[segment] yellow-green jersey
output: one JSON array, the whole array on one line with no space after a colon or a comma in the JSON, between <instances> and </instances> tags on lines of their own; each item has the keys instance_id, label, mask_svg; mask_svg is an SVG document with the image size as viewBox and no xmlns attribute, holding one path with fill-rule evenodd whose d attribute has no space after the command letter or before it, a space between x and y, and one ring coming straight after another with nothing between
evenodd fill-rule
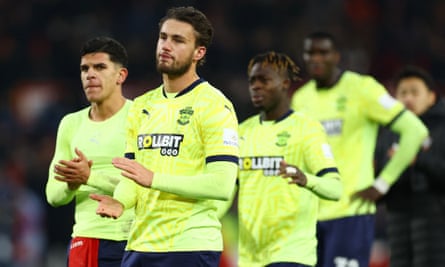
<instances>
[{"instance_id":1,"label":"yellow-green jersey","mask_svg":"<svg viewBox=\"0 0 445 267\"><path fill-rule=\"evenodd\" d=\"M120 170L114 167L111 162L114 157L124 156L126 134L125 127L128 112L132 103L129 99L124 106L113 116L103 121L92 121L89 117L91 106L76 112L68 114L61 120L58 128L55 152L49 168L49 176L46 186L46 196L49 203L54 207L65 205L75 199L75 222L73 228L72 237L85 237L119 241L127 240L134 215L133 209L127 209L118 220L112 220L96 215L97 202L89 198L89 194L98 194L113 195L114 189L121 179L127 179L120 174ZM78 157L74 151L77 147L87 158L93 162L87 184L82 185L76 190L70 190L66 182L62 182L55 179L54 166L61 160L71 160Z\"/></svg>"},{"instance_id":2,"label":"yellow-green jersey","mask_svg":"<svg viewBox=\"0 0 445 267\"><path fill-rule=\"evenodd\" d=\"M296 166L307 175L319 176L315 179L325 180L327 175L334 173L338 177L337 169L323 129L319 122L307 116L290 110L285 116L276 121L262 121L258 115L249 118L240 125L240 161L238 207L239 215L239 266L256 267L278 262L292 262L313 266L316 261L316 223L319 200L318 196L307 188L288 183L288 180L278 175L280 162L284 159L287 164Z\"/></svg>"},{"instance_id":3,"label":"yellow-green jersey","mask_svg":"<svg viewBox=\"0 0 445 267\"><path fill-rule=\"evenodd\" d=\"M327 220L361 214L371 214L375 212L375 204L361 199L351 199L352 194L374 184L373 157L379 125L388 125L402 113L404 109L402 104L391 97L383 86L370 76L360 74L345 70L338 81L332 88L317 88L314 80L310 81L297 90L292 99L292 107L296 110L303 112L319 120L325 128L336 161L342 178L344 193L339 202L323 201L320 202L319 220Z\"/></svg>"},{"instance_id":4,"label":"yellow-green jersey","mask_svg":"<svg viewBox=\"0 0 445 267\"><path fill-rule=\"evenodd\" d=\"M232 103L217 89L201 78L174 97L168 98L161 86L135 99L132 108L129 112L126 157L134 159L155 173L151 188L142 187L129 180L121 184L114 196L126 206L135 204L136 217L128 239L127 250L146 252L199 251L222 251L221 225L217 217L215 201L217 192L207 192L203 194L193 193L195 189L206 183L218 186L220 182L211 175L198 182L192 179L204 173L209 164L216 162L229 162L234 168L233 178L222 177L229 180L230 189L226 199L234 191L239 152L238 141L238 124ZM171 177L177 177L174 185L166 181ZM220 185L216 191L222 189Z\"/></svg>"}]
</instances>

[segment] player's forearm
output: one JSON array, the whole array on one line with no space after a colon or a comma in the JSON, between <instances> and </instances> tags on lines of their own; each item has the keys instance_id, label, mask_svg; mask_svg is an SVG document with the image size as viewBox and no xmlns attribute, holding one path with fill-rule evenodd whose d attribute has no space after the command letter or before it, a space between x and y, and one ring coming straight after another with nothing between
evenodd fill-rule
<instances>
[{"instance_id":1,"label":"player's forearm","mask_svg":"<svg viewBox=\"0 0 445 267\"><path fill-rule=\"evenodd\" d=\"M55 175L54 169L56 164L60 159L64 159L71 158L70 147L69 143L71 139L70 133L72 132L69 123L67 123L67 117L64 117L60 123L57 134L55 151L54 156L49 167L48 178L45 190L47 201L50 205L56 207L60 206L65 205L71 202L75 196L77 190L71 190L66 182L55 180L56 173Z\"/></svg>"},{"instance_id":2,"label":"player's forearm","mask_svg":"<svg viewBox=\"0 0 445 267\"><path fill-rule=\"evenodd\" d=\"M338 174L329 173L321 177L309 174L305 174L307 178L306 188L310 189L314 193L321 198L331 200L339 200L341 196L343 190L341 181Z\"/></svg>"},{"instance_id":3,"label":"player's forearm","mask_svg":"<svg viewBox=\"0 0 445 267\"><path fill-rule=\"evenodd\" d=\"M122 179L116 186L114 191L113 198L120 202L124 207L124 209L128 209L134 207L137 201L137 190L138 185L133 181L129 179Z\"/></svg>"},{"instance_id":4,"label":"player's forearm","mask_svg":"<svg viewBox=\"0 0 445 267\"><path fill-rule=\"evenodd\" d=\"M392 157L384 167L374 185L382 194L386 193L390 186L397 180L400 175L413 160L418 152L423 142L428 135L428 131L424 124L410 111L405 111L391 126L391 130L392 130L400 135L399 146Z\"/></svg>"},{"instance_id":5,"label":"player's forearm","mask_svg":"<svg viewBox=\"0 0 445 267\"><path fill-rule=\"evenodd\" d=\"M71 202L75 195L76 191L77 190L70 190L68 187L67 183L59 181L54 178L54 174L50 172L48 182L47 182L45 190L47 201L50 205L56 207L60 206L65 205Z\"/></svg>"},{"instance_id":6,"label":"player's forearm","mask_svg":"<svg viewBox=\"0 0 445 267\"><path fill-rule=\"evenodd\" d=\"M235 197L238 187L236 185L231 196L229 199L230 200L217 200L216 202L217 212L217 216L220 220L224 216L231 207L233 205L233 201Z\"/></svg>"},{"instance_id":7,"label":"player's forearm","mask_svg":"<svg viewBox=\"0 0 445 267\"><path fill-rule=\"evenodd\" d=\"M117 184L119 183L120 179L117 177L112 176L104 173L91 170L90 175L87 182L87 185L94 187L99 189L107 194L112 194Z\"/></svg>"},{"instance_id":8,"label":"player's forearm","mask_svg":"<svg viewBox=\"0 0 445 267\"><path fill-rule=\"evenodd\" d=\"M207 164L205 171L201 174L190 176L179 176L155 173L153 179L152 188L162 191L179 195L186 197L198 199L204 199L229 200L233 192L236 178L238 170L238 166L234 163L230 162L215 162Z\"/></svg>"}]
</instances>

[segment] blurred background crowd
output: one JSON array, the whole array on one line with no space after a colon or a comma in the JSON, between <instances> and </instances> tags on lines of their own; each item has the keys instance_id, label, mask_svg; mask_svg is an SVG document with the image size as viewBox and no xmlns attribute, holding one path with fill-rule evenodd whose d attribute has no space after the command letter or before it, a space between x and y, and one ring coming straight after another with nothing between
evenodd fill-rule
<instances>
[{"instance_id":1,"label":"blurred background crowd","mask_svg":"<svg viewBox=\"0 0 445 267\"><path fill-rule=\"evenodd\" d=\"M63 115L86 106L79 76L79 50L82 43L91 37L102 35L114 37L125 45L129 54L129 76L124 86L124 94L131 99L161 82L155 67L154 59L159 20L170 6L192 5L203 11L213 24L215 31L214 41L208 52L207 63L199 71L201 76L223 91L234 103L240 121L253 113L247 89L246 70L248 59L260 51L273 50L287 53L300 64L303 36L315 30L324 30L333 33L338 38L341 49L343 67L371 75L392 89L391 78L400 67L406 64L416 64L430 71L441 89L445 83L445 0L254 0L158 1L154 0L100 1L82 0L72 1L50 0L0 0L0 71L2 78L0 88L0 266L63 266L66 247L71 231L73 216L72 205L55 209L46 204L44 192L49 163L52 156L58 123ZM384 266L388 252L384 244L384 219L378 219L374 266ZM226 218L225 229L228 256L236 254L236 211L232 210ZM306 75L302 69L303 82Z\"/></svg>"}]
</instances>

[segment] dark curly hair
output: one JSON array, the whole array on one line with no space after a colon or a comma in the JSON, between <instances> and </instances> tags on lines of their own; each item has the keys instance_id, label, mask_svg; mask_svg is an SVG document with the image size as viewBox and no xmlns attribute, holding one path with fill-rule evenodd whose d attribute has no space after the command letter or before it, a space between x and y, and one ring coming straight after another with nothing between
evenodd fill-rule
<instances>
[{"instance_id":1,"label":"dark curly hair","mask_svg":"<svg viewBox=\"0 0 445 267\"><path fill-rule=\"evenodd\" d=\"M259 54L255 56L250 60L248 66L247 70L248 74L256 63L259 63L263 65L269 65L273 67L276 71L282 71L288 75L289 79L293 82L300 81L299 73L300 69L294 62L290 57L283 53L279 53L274 51L270 51L265 53Z\"/></svg>"}]
</instances>

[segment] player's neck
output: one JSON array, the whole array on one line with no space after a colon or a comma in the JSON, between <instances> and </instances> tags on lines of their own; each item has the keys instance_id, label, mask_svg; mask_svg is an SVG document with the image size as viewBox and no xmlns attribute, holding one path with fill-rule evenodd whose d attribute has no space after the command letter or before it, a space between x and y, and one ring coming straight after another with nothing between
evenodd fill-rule
<instances>
[{"instance_id":1,"label":"player's neck","mask_svg":"<svg viewBox=\"0 0 445 267\"><path fill-rule=\"evenodd\" d=\"M261 111L260 115L262 120L265 121L275 121L280 119L284 116L289 112L290 108L288 104L283 103L275 108L270 110L265 110Z\"/></svg>"},{"instance_id":2,"label":"player's neck","mask_svg":"<svg viewBox=\"0 0 445 267\"><path fill-rule=\"evenodd\" d=\"M332 74L326 79L320 80L316 80L317 88L330 88L334 86L338 81L339 80L341 75L343 72L341 69L337 68L335 68L332 72Z\"/></svg>"},{"instance_id":3,"label":"player's neck","mask_svg":"<svg viewBox=\"0 0 445 267\"><path fill-rule=\"evenodd\" d=\"M174 76L166 74L163 74L163 82L164 90L168 93L178 93L186 88L191 84L198 79L199 79L199 77L195 71L190 71L180 76Z\"/></svg>"},{"instance_id":4,"label":"player's neck","mask_svg":"<svg viewBox=\"0 0 445 267\"><path fill-rule=\"evenodd\" d=\"M103 121L111 117L119 111L124 105L126 101L126 100L121 94L121 96L110 99L106 101L101 102L97 102L91 103L91 108L89 114L90 119L93 121Z\"/></svg>"}]
</instances>

